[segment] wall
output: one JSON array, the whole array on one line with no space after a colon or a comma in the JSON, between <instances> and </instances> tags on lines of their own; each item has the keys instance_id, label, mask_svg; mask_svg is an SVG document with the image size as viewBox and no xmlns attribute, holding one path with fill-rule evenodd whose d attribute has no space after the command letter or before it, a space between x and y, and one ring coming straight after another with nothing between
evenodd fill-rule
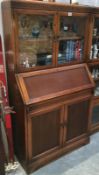
<instances>
[{"instance_id":1,"label":"wall","mask_svg":"<svg viewBox=\"0 0 99 175\"><path fill-rule=\"evenodd\" d=\"M92 6L99 6L99 0L79 0L77 1L81 4L84 4Z\"/></svg>"}]
</instances>

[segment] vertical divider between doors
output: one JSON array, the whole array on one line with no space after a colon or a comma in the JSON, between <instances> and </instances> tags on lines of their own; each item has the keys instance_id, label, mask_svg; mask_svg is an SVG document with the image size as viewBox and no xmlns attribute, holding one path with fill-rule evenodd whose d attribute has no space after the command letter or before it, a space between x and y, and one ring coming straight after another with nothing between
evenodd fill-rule
<instances>
[{"instance_id":1,"label":"vertical divider between doors","mask_svg":"<svg viewBox=\"0 0 99 175\"><path fill-rule=\"evenodd\" d=\"M33 147L32 149L33 144L32 143L32 138L31 140L32 136L32 119L33 118L29 117L27 122L28 122L27 128L28 126L27 130L28 128L28 137L27 135L28 139L28 159L31 160L32 159L33 151Z\"/></svg>"},{"instance_id":2,"label":"vertical divider between doors","mask_svg":"<svg viewBox=\"0 0 99 175\"><path fill-rule=\"evenodd\" d=\"M68 106L66 105L64 105L64 124L63 137L63 146L66 142L67 130L67 124L68 120L67 122L68 118Z\"/></svg>"},{"instance_id":3,"label":"vertical divider between doors","mask_svg":"<svg viewBox=\"0 0 99 175\"><path fill-rule=\"evenodd\" d=\"M54 35L55 49L56 47L55 58L55 66L57 67L58 60L58 56L59 44L59 24L60 18L59 13L56 13L55 18L55 24Z\"/></svg>"},{"instance_id":4,"label":"vertical divider between doors","mask_svg":"<svg viewBox=\"0 0 99 175\"><path fill-rule=\"evenodd\" d=\"M86 40L84 50L85 50L84 57L84 61L87 62L88 62L88 61L90 58L90 53L92 42L93 28L93 22L94 24L93 16L91 15L89 15L87 19L86 25L85 36Z\"/></svg>"},{"instance_id":5,"label":"vertical divider between doors","mask_svg":"<svg viewBox=\"0 0 99 175\"><path fill-rule=\"evenodd\" d=\"M64 104L61 109L60 116L60 134L59 141L61 147L63 144L63 135L64 129L63 125L64 119Z\"/></svg>"}]
</instances>

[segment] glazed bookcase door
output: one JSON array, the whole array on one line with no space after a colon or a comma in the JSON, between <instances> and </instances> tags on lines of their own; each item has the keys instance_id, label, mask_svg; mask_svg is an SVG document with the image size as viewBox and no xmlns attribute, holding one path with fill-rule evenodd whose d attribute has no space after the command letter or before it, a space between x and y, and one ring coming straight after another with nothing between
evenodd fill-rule
<instances>
[{"instance_id":1,"label":"glazed bookcase door","mask_svg":"<svg viewBox=\"0 0 99 175\"><path fill-rule=\"evenodd\" d=\"M35 11L37 12L26 11L22 13L21 10L15 13L16 24L17 24L16 38L17 43L15 44L17 45L16 50L17 63L16 63L19 70L24 71L28 71L34 69L43 69L47 67L51 67L54 65L54 61L55 45L53 41L55 30L55 24L54 26L55 20L55 16L53 13L39 12Z\"/></svg>"},{"instance_id":2,"label":"glazed bookcase door","mask_svg":"<svg viewBox=\"0 0 99 175\"><path fill-rule=\"evenodd\" d=\"M99 15L95 15L93 19L93 29L92 38L92 42L90 54L90 60L94 62L93 63L98 61L99 64Z\"/></svg>"},{"instance_id":3,"label":"glazed bookcase door","mask_svg":"<svg viewBox=\"0 0 99 175\"><path fill-rule=\"evenodd\" d=\"M82 14L67 12L69 13L60 14L59 19L59 34L58 38L59 42L58 49L58 53L57 58L58 56L57 64L60 65L65 63L68 64L80 63L84 61L85 53L85 48L87 37L86 39L87 27L87 23L88 17L87 19L87 14Z\"/></svg>"},{"instance_id":4,"label":"glazed bookcase door","mask_svg":"<svg viewBox=\"0 0 99 175\"><path fill-rule=\"evenodd\" d=\"M99 96L99 15L94 15L93 19L93 23L92 30L93 28L92 35L92 39L90 51L90 62L89 64L91 73L96 85L94 92L95 99L98 100Z\"/></svg>"},{"instance_id":5,"label":"glazed bookcase door","mask_svg":"<svg viewBox=\"0 0 99 175\"><path fill-rule=\"evenodd\" d=\"M31 115L29 116L28 125L28 136L29 154L29 159L32 160L32 159L35 160L38 156L41 157L44 155L46 155L53 152L54 151L60 148L61 143L62 145L63 126L62 128L61 123L63 119L63 107L57 107L59 108L52 109L48 111L45 112L45 111L40 114L35 115Z\"/></svg>"}]
</instances>

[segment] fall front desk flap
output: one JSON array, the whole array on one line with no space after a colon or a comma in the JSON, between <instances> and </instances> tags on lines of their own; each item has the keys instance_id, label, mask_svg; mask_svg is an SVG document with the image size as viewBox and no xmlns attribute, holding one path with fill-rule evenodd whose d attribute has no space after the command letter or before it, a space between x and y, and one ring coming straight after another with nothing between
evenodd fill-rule
<instances>
[{"instance_id":1,"label":"fall front desk flap","mask_svg":"<svg viewBox=\"0 0 99 175\"><path fill-rule=\"evenodd\" d=\"M58 68L49 69L40 71L29 72L27 73L22 73L16 74L16 78L17 82L24 104L28 104L40 102L46 100L47 100L64 95L72 94L73 93L87 89L93 88L94 87L94 83L89 72L86 64L79 64L81 65L76 65Z\"/></svg>"}]
</instances>

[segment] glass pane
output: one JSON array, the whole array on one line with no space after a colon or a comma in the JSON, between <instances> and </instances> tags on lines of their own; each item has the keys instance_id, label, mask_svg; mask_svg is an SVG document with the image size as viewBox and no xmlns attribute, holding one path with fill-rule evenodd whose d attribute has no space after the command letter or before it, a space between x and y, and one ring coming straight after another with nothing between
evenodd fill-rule
<instances>
[{"instance_id":1,"label":"glass pane","mask_svg":"<svg viewBox=\"0 0 99 175\"><path fill-rule=\"evenodd\" d=\"M99 18L95 18L93 32L93 37L91 49L90 54L90 59L93 60L98 59L99 57Z\"/></svg>"},{"instance_id":2,"label":"glass pane","mask_svg":"<svg viewBox=\"0 0 99 175\"><path fill-rule=\"evenodd\" d=\"M96 84L94 92L94 96L99 96L99 81L96 81Z\"/></svg>"},{"instance_id":3,"label":"glass pane","mask_svg":"<svg viewBox=\"0 0 99 175\"><path fill-rule=\"evenodd\" d=\"M19 32L18 30L19 38L19 65L25 68L29 68L37 66L51 65L52 63L52 52L53 44L52 46L53 30L53 16L49 16L41 15L42 16L36 15L18 15L18 26Z\"/></svg>"},{"instance_id":4,"label":"glass pane","mask_svg":"<svg viewBox=\"0 0 99 175\"><path fill-rule=\"evenodd\" d=\"M83 17L61 17L60 24L60 39L59 46L58 63L60 64L73 61L82 61L83 54L84 48L84 41L85 29L85 25L86 19Z\"/></svg>"},{"instance_id":5,"label":"glass pane","mask_svg":"<svg viewBox=\"0 0 99 175\"><path fill-rule=\"evenodd\" d=\"M93 79L94 77L94 80L98 80L99 78L99 66L97 65L91 68L90 69L92 76Z\"/></svg>"},{"instance_id":6,"label":"glass pane","mask_svg":"<svg viewBox=\"0 0 99 175\"><path fill-rule=\"evenodd\" d=\"M95 106L93 110L92 117L92 124L96 124L99 123L99 106Z\"/></svg>"},{"instance_id":7,"label":"glass pane","mask_svg":"<svg viewBox=\"0 0 99 175\"><path fill-rule=\"evenodd\" d=\"M90 67L90 71L93 79L94 79L95 83L96 87L95 85L94 94L94 96L99 96L99 65L95 65L94 67Z\"/></svg>"}]
</instances>

